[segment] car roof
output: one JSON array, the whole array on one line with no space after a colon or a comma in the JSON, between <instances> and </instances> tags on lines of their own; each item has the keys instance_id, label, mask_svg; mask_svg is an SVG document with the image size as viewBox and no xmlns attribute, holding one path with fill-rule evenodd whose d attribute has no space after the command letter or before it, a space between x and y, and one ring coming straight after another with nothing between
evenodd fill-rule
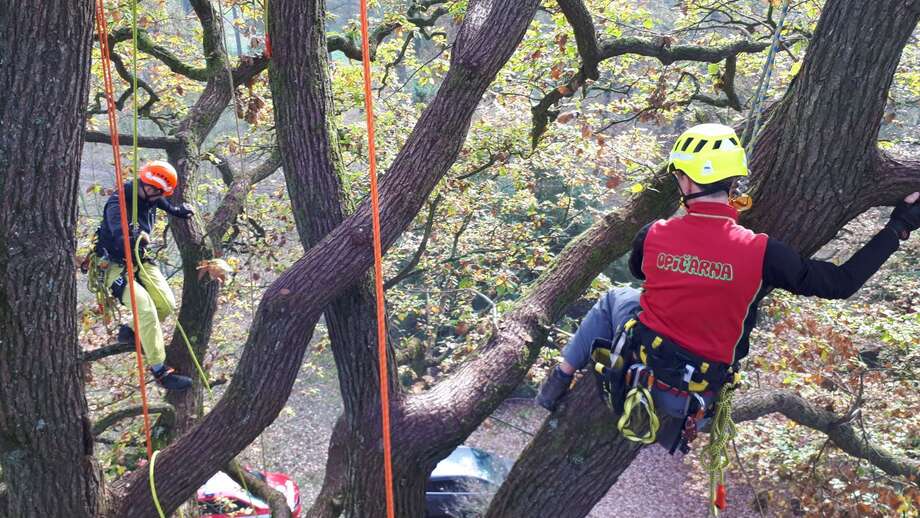
<instances>
[{"instance_id":1,"label":"car roof","mask_svg":"<svg viewBox=\"0 0 920 518\"><path fill-rule=\"evenodd\" d=\"M499 459L484 451L466 446L460 446L453 451L451 455L439 462L431 474L431 479L437 479L463 477L470 477L482 479L499 485L504 477L504 472L500 464Z\"/></svg>"}]
</instances>

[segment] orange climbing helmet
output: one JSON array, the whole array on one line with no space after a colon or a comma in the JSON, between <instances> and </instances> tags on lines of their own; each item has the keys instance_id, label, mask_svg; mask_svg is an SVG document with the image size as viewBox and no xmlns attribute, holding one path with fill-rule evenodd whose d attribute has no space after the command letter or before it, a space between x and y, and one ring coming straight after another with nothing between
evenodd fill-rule
<instances>
[{"instance_id":1,"label":"orange climbing helmet","mask_svg":"<svg viewBox=\"0 0 920 518\"><path fill-rule=\"evenodd\" d=\"M141 182L152 186L162 190L165 196L171 196L178 183L178 177L175 168L167 162L158 160L149 162L140 168L139 173L139 178Z\"/></svg>"}]
</instances>

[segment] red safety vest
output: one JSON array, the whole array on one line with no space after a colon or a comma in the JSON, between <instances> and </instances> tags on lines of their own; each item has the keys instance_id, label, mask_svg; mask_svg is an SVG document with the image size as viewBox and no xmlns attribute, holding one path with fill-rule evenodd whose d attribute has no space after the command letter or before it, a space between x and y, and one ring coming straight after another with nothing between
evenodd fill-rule
<instances>
[{"instance_id":1,"label":"red safety vest","mask_svg":"<svg viewBox=\"0 0 920 518\"><path fill-rule=\"evenodd\" d=\"M757 234L737 224L738 212L730 205L712 202L693 202L686 215L655 222L649 229L643 244L642 270L646 278L640 299L641 311L639 318L648 327L672 340L692 353L707 359L726 364L733 364L737 345L742 337L744 320L762 284L763 262L768 238L767 234Z\"/></svg>"}]
</instances>

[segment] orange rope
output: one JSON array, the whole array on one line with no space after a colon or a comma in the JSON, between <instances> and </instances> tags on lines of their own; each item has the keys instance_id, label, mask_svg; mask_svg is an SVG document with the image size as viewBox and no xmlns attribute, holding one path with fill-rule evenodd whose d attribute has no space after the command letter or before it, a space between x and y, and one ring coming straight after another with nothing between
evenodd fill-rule
<instances>
[{"instance_id":1,"label":"orange rope","mask_svg":"<svg viewBox=\"0 0 920 518\"><path fill-rule=\"evenodd\" d=\"M118 189L123 243L125 252L126 272L128 282L133 317L134 329L139 331L139 320L135 296L134 279L134 271L128 227L128 221L121 160L118 139L118 131L116 117L116 110L111 73L111 63L108 45L108 32L105 17L104 0L96 0L96 23L100 46L105 94L114 160L116 177ZM141 344L138 332L134 332L139 383L142 402L148 462L152 455L152 446L149 414L148 409Z\"/></svg>"},{"instance_id":2,"label":"orange rope","mask_svg":"<svg viewBox=\"0 0 920 518\"><path fill-rule=\"evenodd\" d=\"M382 425L387 513L388 518L394 518L394 504L388 384L385 309L382 266L382 250L379 211L379 201L376 168L374 118L369 48L367 0L361 0L361 24L365 97L365 106L368 130L370 190L372 210L374 259L377 319L378 327L378 363L382 419Z\"/></svg>"}]
</instances>

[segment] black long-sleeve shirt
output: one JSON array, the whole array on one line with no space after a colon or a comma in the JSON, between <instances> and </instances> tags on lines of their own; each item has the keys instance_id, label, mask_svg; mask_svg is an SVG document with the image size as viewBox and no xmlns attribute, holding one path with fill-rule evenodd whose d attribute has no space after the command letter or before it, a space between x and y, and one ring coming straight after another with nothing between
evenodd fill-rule
<instances>
[{"instance_id":1,"label":"black long-sleeve shirt","mask_svg":"<svg viewBox=\"0 0 920 518\"><path fill-rule=\"evenodd\" d=\"M740 359L747 355L749 350L749 336L756 324L758 307L763 298L774 288L780 288L795 294L832 299L844 299L853 295L881 266L899 248L899 240L894 231L886 228L877 234L842 265L802 257L799 253L778 239L768 238L763 262L762 285L745 319L743 335L737 347L736 358ZM653 222L641 229L634 239L629 262L630 271L636 279L645 280L642 270L643 250L646 236Z\"/></svg>"},{"instance_id":2,"label":"black long-sleeve shirt","mask_svg":"<svg viewBox=\"0 0 920 518\"><path fill-rule=\"evenodd\" d=\"M109 197L104 207L103 218L97 231L97 248L103 249L111 259L118 262L123 261L124 253L119 197L116 191ZM172 214L177 209L161 197L152 203L138 195L138 230L151 234L156 220L156 209L160 209ZM130 225L131 221L133 198L133 182L128 181L124 186L127 205L126 209Z\"/></svg>"}]
</instances>

